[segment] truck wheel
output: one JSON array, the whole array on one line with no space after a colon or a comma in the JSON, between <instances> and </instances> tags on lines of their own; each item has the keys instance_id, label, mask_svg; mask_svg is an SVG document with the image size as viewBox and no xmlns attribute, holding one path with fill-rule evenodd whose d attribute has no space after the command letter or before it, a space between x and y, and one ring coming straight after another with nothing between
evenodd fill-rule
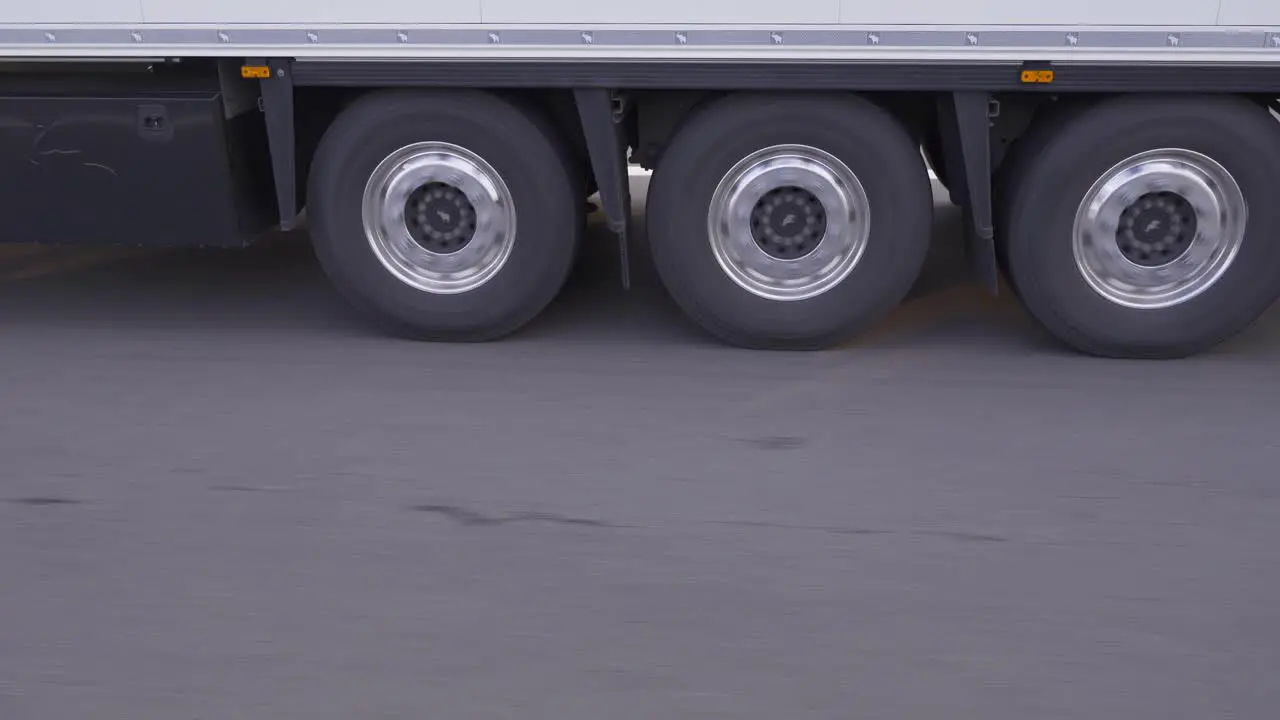
<instances>
[{"instance_id":1,"label":"truck wheel","mask_svg":"<svg viewBox=\"0 0 1280 720\"><path fill-rule=\"evenodd\" d=\"M932 218L932 190L920 150L893 116L857 96L771 96L741 95L718 99L690 119L671 141L655 171L648 202L647 221L654 262L667 289L688 316L719 339L745 348L816 349L833 345L866 330L902 300L917 277L929 247Z\"/></svg>"},{"instance_id":2,"label":"truck wheel","mask_svg":"<svg viewBox=\"0 0 1280 720\"><path fill-rule=\"evenodd\" d=\"M1264 107L1235 97L1133 97L1109 99L1081 110L1067 123L1045 125L1052 130L1028 138L1032 148L1010 194L1004 240L1008 269L1029 312L1054 336L1080 351L1105 357L1182 358L1212 347L1246 328L1273 303L1280 292L1280 206L1272 197L1280 181L1280 129Z\"/></svg>"},{"instance_id":3,"label":"truck wheel","mask_svg":"<svg viewBox=\"0 0 1280 720\"><path fill-rule=\"evenodd\" d=\"M554 130L539 116L486 93L470 91L376 93L358 100L333 122L317 150L309 182L309 215L316 254L331 280L355 305L390 323L394 330L426 340L489 341L518 330L549 304L566 280L584 227L583 182Z\"/></svg>"}]
</instances>

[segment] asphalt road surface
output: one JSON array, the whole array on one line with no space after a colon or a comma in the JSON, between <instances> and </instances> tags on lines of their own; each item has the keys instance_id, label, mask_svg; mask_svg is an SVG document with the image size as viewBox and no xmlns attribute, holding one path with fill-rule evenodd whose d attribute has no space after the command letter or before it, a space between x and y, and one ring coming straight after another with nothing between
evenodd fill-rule
<instances>
[{"instance_id":1,"label":"asphalt road surface","mask_svg":"<svg viewBox=\"0 0 1280 720\"><path fill-rule=\"evenodd\" d=\"M956 273L956 211L940 206L938 252L913 298L867 339L832 352L802 355L737 351L712 342L683 322L639 257L633 292L618 289L613 243L602 232L561 300L527 332L496 345L435 347L376 336L333 295L303 243L285 238L248 251L129 253L5 251L0 275L0 720L1057 720L1273 720L1280 705L1280 450L1280 313L1214 354L1167 363L1101 361L1074 355L1045 340L1009 300L987 300Z\"/></svg>"}]
</instances>

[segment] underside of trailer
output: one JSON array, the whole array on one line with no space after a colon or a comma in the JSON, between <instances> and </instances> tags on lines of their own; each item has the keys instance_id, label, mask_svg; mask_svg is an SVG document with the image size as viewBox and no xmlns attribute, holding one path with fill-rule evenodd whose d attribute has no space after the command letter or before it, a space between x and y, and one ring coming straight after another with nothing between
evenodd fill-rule
<instances>
[{"instance_id":1,"label":"underside of trailer","mask_svg":"<svg viewBox=\"0 0 1280 720\"><path fill-rule=\"evenodd\" d=\"M994 293L1003 284L1053 336L1084 352L1131 357L1175 357L1203 350L1242 330L1280 294L1279 134L1273 108L1280 93L1280 4L1258 0L1131 0L1030 8L1010 2L867 3L854 0L635 2L477 0L442 5L373 0L338 8L284 1L204 3L151 0L60 0L8 10L0 29L0 209L7 217L4 241L179 246L242 245L273 225L292 227L304 210L318 256L332 280L353 302L402 333L438 340L488 340L514 332L538 314L559 291L582 241L587 198L595 196L621 246L623 282L631 254L629 164L654 171L646 218L649 251L669 292L695 323L727 342L749 348L828 348L869 328L905 296L930 245L931 171L964 210L967 246L976 278Z\"/></svg>"}]
</instances>

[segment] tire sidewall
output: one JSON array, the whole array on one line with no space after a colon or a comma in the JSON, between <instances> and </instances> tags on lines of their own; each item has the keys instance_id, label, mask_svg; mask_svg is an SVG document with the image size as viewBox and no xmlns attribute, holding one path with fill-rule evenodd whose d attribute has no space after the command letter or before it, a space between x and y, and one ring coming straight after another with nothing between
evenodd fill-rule
<instances>
[{"instance_id":1,"label":"tire sidewall","mask_svg":"<svg viewBox=\"0 0 1280 720\"><path fill-rule=\"evenodd\" d=\"M1008 260L1025 305L1052 332L1084 350L1109 355L1108 348L1122 348L1141 355L1186 354L1221 341L1248 325L1270 305L1280 284L1280 249L1270 238L1280 226L1280 205L1267 200L1276 180L1273 169L1280 161L1280 147L1272 137L1277 128L1259 127L1246 106L1236 113L1176 102L1161 106L1164 111L1125 101L1084 118L1047 142L1037 163L1021 176L1008 239ZM1133 309L1113 303L1094 291L1076 265L1073 248L1073 226L1079 204L1098 178L1124 159L1145 151L1165 147L1180 148L1200 153L1223 165L1241 187L1249 210L1244 241L1231 265L1213 285L1187 302L1161 309Z\"/></svg>"},{"instance_id":2,"label":"tire sidewall","mask_svg":"<svg viewBox=\"0 0 1280 720\"><path fill-rule=\"evenodd\" d=\"M732 98L708 109L680 133L665 153L655 175L648 216L654 260L673 297L720 334L741 334L734 329L785 341L845 335L866 327L903 298L917 276L927 251L932 219L932 193L923 159L903 129L886 113L873 105L842 99L798 97L753 104L748 98ZM839 285L811 299L778 302L757 296L736 284L718 264L708 236L708 211L715 189L733 166L752 153L776 145L811 145L836 157L853 171L865 189L870 205L870 231L867 246L857 264Z\"/></svg>"},{"instance_id":3,"label":"tire sidewall","mask_svg":"<svg viewBox=\"0 0 1280 720\"><path fill-rule=\"evenodd\" d=\"M542 127L511 105L483 95L461 94L431 98L395 95L373 98L339 118L326 136L318 152L309 196L317 201L312 211L313 241L325 269L350 298L369 309L412 328L429 328L430 333L501 333L531 317L552 299L569 273L576 252L580 205L565 154ZM381 263L364 231L361 203L367 182L377 166L398 149L423 141L451 142L478 155L498 173L511 193L517 223L513 249L500 270L482 286L462 294L433 294L405 284Z\"/></svg>"}]
</instances>

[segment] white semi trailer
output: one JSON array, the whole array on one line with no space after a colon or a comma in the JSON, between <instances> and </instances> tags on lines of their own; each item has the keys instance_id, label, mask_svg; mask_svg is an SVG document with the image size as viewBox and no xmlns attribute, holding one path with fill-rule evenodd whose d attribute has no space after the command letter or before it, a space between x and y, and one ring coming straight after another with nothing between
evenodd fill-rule
<instances>
[{"instance_id":1,"label":"white semi trailer","mask_svg":"<svg viewBox=\"0 0 1280 720\"><path fill-rule=\"evenodd\" d=\"M1041 5L1005 0L501 0L310 2L295 0L3 0L0 4L0 212L5 242L242 245L274 225L293 226L304 207L314 247L329 277L348 298L394 329L429 339L477 342L512 333L538 314L560 290L582 241L587 198L595 194L625 251L629 216L628 161L654 170L646 212L650 252L668 291L693 321L728 343L757 348L820 348L857 335L898 304L916 278L930 241L931 187L921 149L964 212L972 270L995 293L999 276L1047 331L1078 351L1110 356L1177 357L1207 349L1249 326L1280 294L1280 125L1272 115L1280 90L1280 3L1276 0L1087 0Z\"/></svg>"}]
</instances>

